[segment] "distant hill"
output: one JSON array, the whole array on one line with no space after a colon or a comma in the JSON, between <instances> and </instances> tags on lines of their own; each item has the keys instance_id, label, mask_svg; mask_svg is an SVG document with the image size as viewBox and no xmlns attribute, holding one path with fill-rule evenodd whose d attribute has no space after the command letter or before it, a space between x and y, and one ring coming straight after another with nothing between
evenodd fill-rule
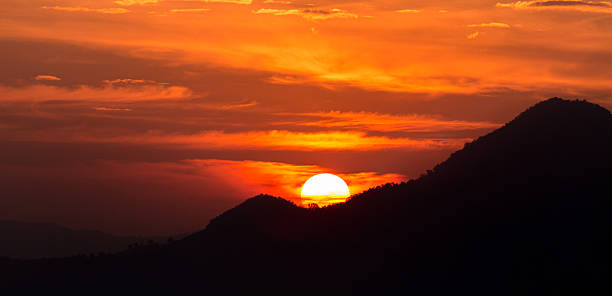
<instances>
[{"instance_id":1,"label":"distant hill","mask_svg":"<svg viewBox=\"0 0 612 296\"><path fill-rule=\"evenodd\" d=\"M493 295L608 294L612 263L610 256L612 236L612 116L608 110L585 101L570 101L554 98L534 105L501 128L468 144L419 178L402 184L387 184L355 196L345 203L319 209L304 209L280 198L263 195L255 197L217 217L202 231L168 245L134 249L115 256L77 257L56 260L8 261L0 265L12 273L8 279L14 285L57 288L73 294L93 286L110 293L117 290L152 294L187 293L221 294L380 295Z\"/></svg>"},{"instance_id":2,"label":"distant hill","mask_svg":"<svg viewBox=\"0 0 612 296\"><path fill-rule=\"evenodd\" d=\"M21 258L41 258L66 257L81 254L87 254L105 252L117 252L125 250L128 246L136 244L146 244L151 240L158 241L162 238L127 237L115 236L98 231L82 230L75 230L54 224L50 223L41 223L23 222L0 220L0 235L2 243L0 245L0 257Z\"/></svg>"}]
</instances>

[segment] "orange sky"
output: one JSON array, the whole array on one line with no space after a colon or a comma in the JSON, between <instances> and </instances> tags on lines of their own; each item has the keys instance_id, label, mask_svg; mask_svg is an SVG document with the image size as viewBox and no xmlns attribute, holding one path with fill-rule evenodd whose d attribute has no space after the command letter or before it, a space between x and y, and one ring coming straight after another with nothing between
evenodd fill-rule
<instances>
[{"instance_id":1,"label":"orange sky","mask_svg":"<svg viewBox=\"0 0 612 296\"><path fill-rule=\"evenodd\" d=\"M612 2L600 1L405 1L385 0L375 1L327 0L320 1L206 0L174 1L152 0L93 1L79 0L3 0L0 6L0 135L6 144L0 148L1 184L10 193L0 198L0 219L50 221L81 228L91 228L126 234L161 234L191 231L206 225L209 219L250 196L263 192L282 196L299 203L299 185L312 174L332 172L345 177L353 193L387 182L397 182L418 176L470 140L496 128L533 103L549 97L586 98L610 108L612 67Z\"/></svg>"}]
</instances>

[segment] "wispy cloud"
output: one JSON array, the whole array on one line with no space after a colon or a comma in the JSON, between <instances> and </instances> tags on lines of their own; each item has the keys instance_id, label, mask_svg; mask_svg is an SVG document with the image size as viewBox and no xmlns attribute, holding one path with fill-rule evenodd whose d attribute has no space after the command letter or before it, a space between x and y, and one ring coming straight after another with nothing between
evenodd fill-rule
<instances>
[{"instance_id":1,"label":"wispy cloud","mask_svg":"<svg viewBox=\"0 0 612 296\"><path fill-rule=\"evenodd\" d=\"M94 107L93 110L98 111L116 111L129 112L134 110L127 108L122 108L104 107Z\"/></svg>"},{"instance_id":2,"label":"wispy cloud","mask_svg":"<svg viewBox=\"0 0 612 296\"><path fill-rule=\"evenodd\" d=\"M105 102L128 101L172 100L189 98L192 92L187 88L179 86L157 85L121 86L107 85L103 87L92 87L83 85L71 88L46 85L33 85L24 88L6 87L0 86L0 101L28 102L53 101L88 101Z\"/></svg>"},{"instance_id":3,"label":"wispy cloud","mask_svg":"<svg viewBox=\"0 0 612 296\"><path fill-rule=\"evenodd\" d=\"M219 106L219 109L224 110L230 110L247 108L256 106L259 103L256 101L248 101L248 102L233 104L223 105Z\"/></svg>"},{"instance_id":4,"label":"wispy cloud","mask_svg":"<svg viewBox=\"0 0 612 296\"><path fill-rule=\"evenodd\" d=\"M158 0L120 0L118 1L114 1L115 4L123 6L142 5L150 4L154 4L158 3Z\"/></svg>"},{"instance_id":5,"label":"wispy cloud","mask_svg":"<svg viewBox=\"0 0 612 296\"><path fill-rule=\"evenodd\" d=\"M294 2L290 1L276 0L266 0L262 3L267 4L291 4Z\"/></svg>"},{"instance_id":6,"label":"wispy cloud","mask_svg":"<svg viewBox=\"0 0 612 296\"><path fill-rule=\"evenodd\" d=\"M476 32L472 33L468 35L467 34L467 39L472 39L470 40L474 39L479 38L477 37L481 34L479 32Z\"/></svg>"},{"instance_id":7,"label":"wispy cloud","mask_svg":"<svg viewBox=\"0 0 612 296\"><path fill-rule=\"evenodd\" d=\"M157 130L150 130L145 133L132 133L113 136L113 130L101 128L94 131L86 131L80 132L74 129L50 131L30 131L26 133L18 133L11 136L9 140L16 141L59 142L82 143L114 143L144 145L161 145L178 150L187 149L205 149L211 151L219 150L250 151L375 151L391 149L402 149L406 151L429 151L456 150L473 139L469 138L440 138L372 136L360 131L340 131L300 132L285 130L275 130L236 132L231 133L213 130L192 134L181 134L164 132ZM110 103L123 102L119 100L109 100Z\"/></svg>"},{"instance_id":8,"label":"wispy cloud","mask_svg":"<svg viewBox=\"0 0 612 296\"><path fill-rule=\"evenodd\" d=\"M488 122L477 122L454 120L448 120L438 119L431 116L417 115L395 115L366 112L346 112L333 111L327 112L296 114L290 114L293 116L305 116L310 119L317 118L321 120L294 121L289 124L323 127L328 128L342 128L386 132L417 132L421 133L444 132L450 132L470 130L489 129L498 128L500 124Z\"/></svg>"},{"instance_id":9,"label":"wispy cloud","mask_svg":"<svg viewBox=\"0 0 612 296\"><path fill-rule=\"evenodd\" d=\"M568 10L572 10L590 12L612 13L612 2L604 1L515 1L517 2L503 3L497 3L495 7L519 9L547 9Z\"/></svg>"},{"instance_id":10,"label":"wispy cloud","mask_svg":"<svg viewBox=\"0 0 612 296\"><path fill-rule=\"evenodd\" d=\"M121 85L140 84L168 84L166 83L159 83L155 81L151 80L138 79L126 78L118 78L120 79L106 80L101 81L106 84L115 85Z\"/></svg>"},{"instance_id":11,"label":"wispy cloud","mask_svg":"<svg viewBox=\"0 0 612 296\"><path fill-rule=\"evenodd\" d=\"M400 10L396 10L396 12L401 13L418 13L422 12L422 10L410 9L404 9Z\"/></svg>"},{"instance_id":12,"label":"wispy cloud","mask_svg":"<svg viewBox=\"0 0 612 296\"><path fill-rule=\"evenodd\" d=\"M269 9L263 8L252 12L255 14L268 14L278 16L284 16L291 15L300 16L306 19L313 20L343 19L354 19L360 17L356 14L352 13L339 9L321 10L323 9L306 9L302 10L294 9Z\"/></svg>"},{"instance_id":13,"label":"wispy cloud","mask_svg":"<svg viewBox=\"0 0 612 296\"><path fill-rule=\"evenodd\" d=\"M225 3L232 4L247 5L251 5L253 1L251 0L185 0L188 2L197 2L216 3Z\"/></svg>"},{"instance_id":14,"label":"wispy cloud","mask_svg":"<svg viewBox=\"0 0 612 296\"><path fill-rule=\"evenodd\" d=\"M86 142L96 142L174 145L178 148L198 149L207 148L205 149L260 150L321 151L371 151L400 148L415 151L443 150L460 148L463 144L472 139L432 139L408 138L404 137L396 138L381 136L370 136L363 132L353 131L303 132L297 132L282 130L274 130L270 131L258 131L231 133L227 133L220 131L209 131L197 134L184 135L162 134L150 133L146 135L135 135L124 137L113 137L107 138L82 135L75 138L68 135L67 141ZM36 135L38 140L43 140L44 136ZM57 141L62 136L54 136L53 140Z\"/></svg>"},{"instance_id":15,"label":"wispy cloud","mask_svg":"<svg viewBox=\"0 0 612 296\"><path fill-rule=\"evenodd\" d=\"M259 104L257 101L251 100L253 101L246 101L234 103L225 104L213 103L199 103L198 106L204 108L202 109L215 110L220 110L224 111L242 109L253 107Z\"/></svg>"},{"instance_id":16,"label":"wispy cloud","mask_svg":"<svg viewBox=\"0 0 612 296\"><path fill-rule=\"evenodd\" d=\"M59 81L62 79L58 77L57 76L49 75L37 75L35 78L35 80L42 81Z\"/></svg>"},{"instance_id":17,"label":"wispy cloud","mask_svg":"<svg viewBox=\"0 0 612 296\"><path fill-rule=\"evenodd\" d=\"M507 24L498 22L492 22L490 23L473 24L467 26L469 27L472 28L511 28L511 26Z\"/></svg>"},{"instance_id":18,"label":"wispy cloud","mask_svg":"<svg viewBox=\"0 0 612 296\"><path fill-rule=\"evenodd\" d=\"M204 12L208 12L211 10L207 8L186 8L184 9L171 9L170 12L173 13L193 13Z\"/></svg>"},{"instance_id":19,"label":"wispy cloud","mask_svg":"<svg viewBox=\"0 0 612 296\"><path fill-rule=\"evenodd\" d=\"M90 8L77 6L73 7L67 6L41 6L42 9L62 11L71 12L92 12L106 14L123 14L131 12L127 9L123 8Z\"/></svg>"}]
</instances>

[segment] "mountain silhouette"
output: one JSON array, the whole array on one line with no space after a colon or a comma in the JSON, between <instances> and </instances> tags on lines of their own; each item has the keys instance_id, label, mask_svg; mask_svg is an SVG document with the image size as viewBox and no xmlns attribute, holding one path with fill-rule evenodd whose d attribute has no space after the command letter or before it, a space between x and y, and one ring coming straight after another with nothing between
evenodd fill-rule
<instances>
[{"instance_id":1,"label":"mountain silhouette","mask_svg":"<svg viewBox=\"0 0 612 296\"><path fill-rule=\"evenodd\" d=\"M141 244L145 244L151 241L164 241L168 239L167 237L141 237L119 236L113 235L98 231L86 230L75 230L52 223L19 222L19 221L0 220L0 233L2 236L2 244L0 244L0 257L5 257L27 259L41 258L66 257L81 254L87 254L104 252L111 253L122 251L131 245Z\"/></svg>"},{"instance_id":2,"label":"mountain silhouette","mask_svg":"<svg viewBox=\"0 0 612 296\"><path fill-rule=\"evenodd\" d=\"M527 294L582 294L609 289L610 262L612 153L612 116L608 110L585 101L570 101L554 98L536 104L499 129L468 144L419 178L400 184L387 184L351 197L347 202L323 208L305 209L280 198L262 195L253 198L217 217L203 230L173 243L134 249L115 255L31 261L6 260L0 267L9 273L10 287L23 287L35 281L35 288L56 288L72 294L94 286L106 292L125 291L159 294L194 292L216 294L375 294L447 295L451 294L506 295Z\"/></svg>"}]
</instances>

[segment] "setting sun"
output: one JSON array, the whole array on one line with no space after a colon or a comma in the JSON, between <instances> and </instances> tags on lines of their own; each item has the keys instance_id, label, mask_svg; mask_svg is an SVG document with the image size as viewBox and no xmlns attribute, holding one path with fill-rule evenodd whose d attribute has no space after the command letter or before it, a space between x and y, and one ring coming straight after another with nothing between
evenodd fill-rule
<instances>
[{"instance_id":1,"label":"setting sun","mask_svg":"<svg viewBox=\"0 0 612 296\"><path fill-rule=\"evenodd\" d=\"M312 177L305 182L302 188L301 194L302 202L305 205L315 204L319 206L325 206L338 203L343 202L350 196L349 188L343 179L332 174L320 174Z\"/></svg>"}]
</instances>

